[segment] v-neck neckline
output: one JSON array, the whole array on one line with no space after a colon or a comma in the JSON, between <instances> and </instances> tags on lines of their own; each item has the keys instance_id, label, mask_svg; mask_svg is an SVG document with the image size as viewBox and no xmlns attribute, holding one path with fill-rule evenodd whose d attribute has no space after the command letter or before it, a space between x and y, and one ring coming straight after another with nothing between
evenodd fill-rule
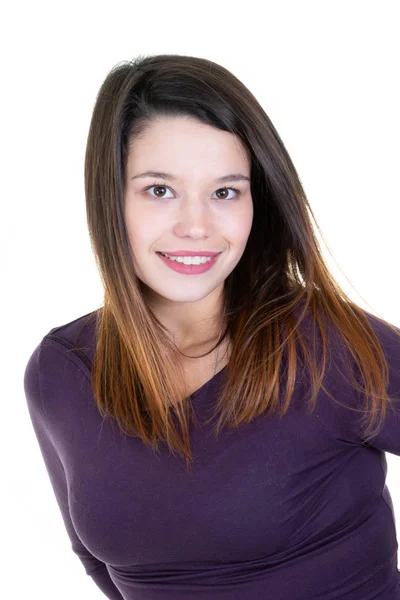
<instances>
[{"instance_id":1,"label":"v-neck neckline","mask_svg":"<svg viewBox=\"0 0 400 600\"><path fill-rule=\"evenodd\" d=\"M198 397L203 395L204 393L216 379L222 375L225 370L227 366L226 364L225 366L212 377L207 381L199 388L189 395L192 400L197 399Z\"/></svg>"}]
</instances>

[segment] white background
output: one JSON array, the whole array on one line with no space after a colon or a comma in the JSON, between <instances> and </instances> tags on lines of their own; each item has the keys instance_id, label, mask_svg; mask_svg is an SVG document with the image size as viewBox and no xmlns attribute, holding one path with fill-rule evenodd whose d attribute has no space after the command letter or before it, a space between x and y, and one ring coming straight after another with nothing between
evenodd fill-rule
<instances>
[{"instance_id":1,"label":"white background","mask_svg":"<svg viewBox=\"0 0 400 600\"><path fill-rule=\"evenodd\" d=\"M96 95L109 70L118 62L143 54L176 53L208 58L230 69L257 97L280 134L296 166L314 212L333 257L324 249L325 256L335 276L356 302L400 327L399 288L399 150L400 128L399 60L400 56L399 2L380 0L241 2L124 2L11 2L1 10L1 41L2 223L3 321L3 385L2 546L7 555L2 558L3 586L9 585L8 600L26 598L53 599L59 580L63 583L56 600L104 598L72 552L28 416L22 384L23 370L32 351L49 330L95 310L102 301L102 289L87 234L83 180L83 165L86 139ZM389 487L400 532L400 457L387 454Z\"/></svg>"}]
</instances>

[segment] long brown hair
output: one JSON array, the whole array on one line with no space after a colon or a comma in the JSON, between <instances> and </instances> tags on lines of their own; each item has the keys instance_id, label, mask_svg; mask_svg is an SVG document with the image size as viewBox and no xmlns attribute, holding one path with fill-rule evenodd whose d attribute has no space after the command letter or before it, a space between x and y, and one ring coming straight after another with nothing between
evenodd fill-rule
<instances>
[{"instance_id":1,"label":"long brown hair","mask_svg":"<svg viewBox=\"0 0 400 600\"><path fill-rule=\"evenodd\" d=\"M164 440L172 452L186 458L187 468L193 463L189 433L192 410L178 350L162 324L144 301L140 279L135 276L124 214L125 169L130 143L145 133L155 118L166 116L190 116L216 128L238 135L251 157L251 190L254 213L252 227L245 250L238 264L224 282L223 319L225 328L222 339L229 335L232 347L216 409L210 420L219 415L214 432L217 436L224 425L233 428L262 415L283 417L288 409L294 389L299 365L310 370L313 391L307 407L313 412L320 387L335 401L322 384L326 366L329 332L333 330L340 335L362 376L364 388L354 376L350 383L366 397L364 420L369 415L365 436L368 442L382 426L390 398L387 394L388 366L382 347L365 311L358 306L346 295L327 268L312 226L311 218L315 219L294 166L282 141L266 113L248 89L227 69L207 59L180 55L155 55L118 63L108 74L97 95L88 135L85 162L85 188L88 226L92 247L104 287L104 305L90 316L96 317L96 344L92 370L92 390L101 415L114 417L123 433L141 438L153 450ZM311 315L312 334L302 338L300 325L308 322ZM284 403L280 402L280 385L286 381ZM315 323L319 328L321 343L315 344ZM318 353L322 358L319 371L315 358ZM382 418L373 431L378 415Z\"/></svg>"}]
</instances>

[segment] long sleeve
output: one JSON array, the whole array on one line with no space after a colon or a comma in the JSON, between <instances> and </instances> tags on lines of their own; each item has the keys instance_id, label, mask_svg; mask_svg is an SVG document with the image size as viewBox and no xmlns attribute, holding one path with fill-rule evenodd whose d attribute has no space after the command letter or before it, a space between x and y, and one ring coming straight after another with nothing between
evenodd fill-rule
<instances>
[{"instance_id":1,"label":"long sleeve","mask_svg":"<svg viewBox=\"0 0 400 600\"><path fill-rule=\"evenodd\" d=\"M352 365L353 372L360 383L361 376L353 358L341 341L336 362L340 370L331 370L328 376L329 390L344 406L340 406L324 397L318 412L318 419L335 438L348 445L362 445L366 443L363 436L365 425L361 421L362 413L356 411L365 407L365 400L360 393L350 388L342 376L345 364ZM389 373L387 392L392 400L392 406L388 405L382 428L367 445L385 452L400 456L400 337L383 321L368 313L367 317L379 339L388 363ZM400 334L400 328L395 328Z\"/></svg>"},{"instance_id":2,"label":"long sleeve","mask_svg":"<svg viewBox=\"0 0 400 600\"><path fill-rule=\"evenodd\" d=\"M71 542L72 551L79 557L86 571L106 597L112 600L122 600L123 597L111 579L105 564L90 553L78 536L71 519L68 502L68 488L64 468L56 449L43 405L40 387L40 355L43 341L40 343L31 356L25 369L24 378L24 388L29 412L32 423L43 458L66 529Z\"/></svg>"}]
</instances>

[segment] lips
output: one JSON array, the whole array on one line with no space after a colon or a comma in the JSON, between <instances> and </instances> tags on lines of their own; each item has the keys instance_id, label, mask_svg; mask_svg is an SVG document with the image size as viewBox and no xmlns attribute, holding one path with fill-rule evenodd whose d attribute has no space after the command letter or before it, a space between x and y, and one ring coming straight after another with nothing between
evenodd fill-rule
<instances>
[{"instance_id":1,"label":"lips","mask_svg":"<svg viewBox=\"0 0 400 600\"><path fill-rule=\"evenodd\" d=\"M188 275L198 275L206 272L210 270L214 265L218 261L220 253L215 255L214 257L209 257L208 260L203 263L199 264L187 264L183 261L178 261L168 257L164 256L162 252L156 252L159 254L160 258L169 268L178 273Z\"/></svg>"}]
</instances>

